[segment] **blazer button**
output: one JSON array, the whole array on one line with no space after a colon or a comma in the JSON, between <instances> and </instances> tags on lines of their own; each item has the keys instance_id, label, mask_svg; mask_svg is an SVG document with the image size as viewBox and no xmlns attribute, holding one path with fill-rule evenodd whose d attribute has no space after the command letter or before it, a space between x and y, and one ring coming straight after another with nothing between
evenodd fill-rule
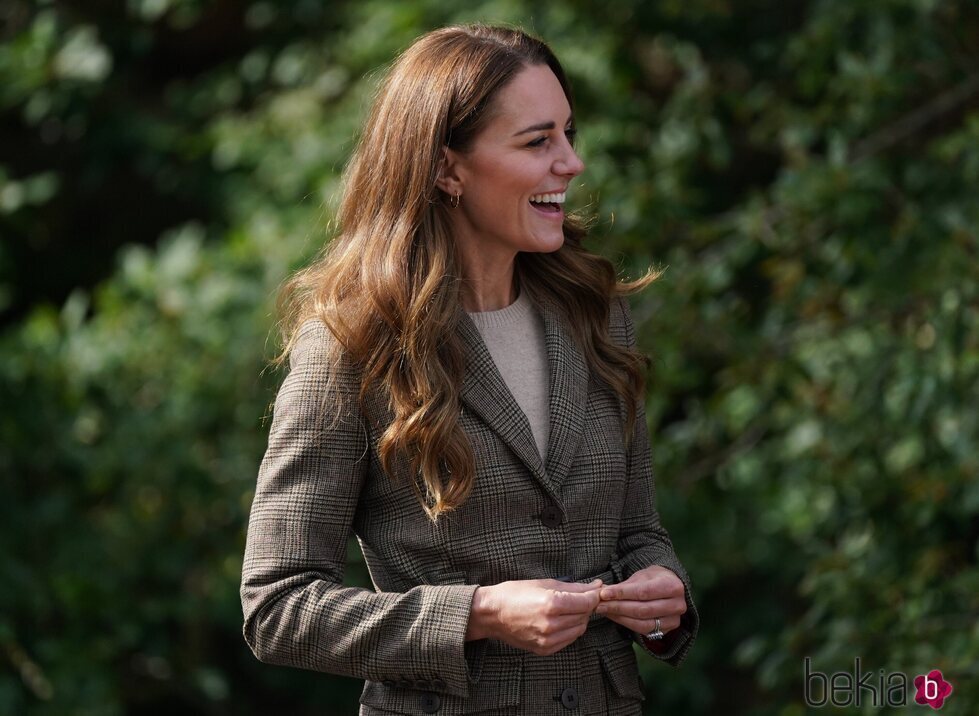
<instances>
[{"instance_id":1,"label":"blazer button","mask_svg":"<svg viewBox=\"0 0 979 716\"><path fill-rule=\"evenodd\" d=\"M437 694L430 692L424 692L420 698L420 705L423 711L430 714L435 713L440 709L440 699Z\"/></svg>"},{"instance_id":2,"label":"blazer button","mask_svg":"<svg viewBox=\"0 0 979 716\"><path fill-rule=\"evenodd\" d=\"M396 686L402 688L409 689L413 687L413 681L406 679L400 679L396 682Z\"/></svg>"},{"instance_id":3,"label":"blazer button","mask_svg":"<svg viewBox=\"0 0 979 716\"><path fill-rule=\"evenodd\" d=\"M425 679L416 679L414 683L414 688L421 690L430 689L432 685L429 680Z\"/></svg>"},{"instance_id":4,"label":"blazer button","mask_svg":"<svg viewBox=\"0 0 979 716\"><path fill-rule=\"evenodd\" d=\"M561 696L561 702L564 707L570 710L578 707L578 695L576 689L569 687L562 691Z\"/></svg>"},{"instance_id":5,"label":"blazer button","mask_svg":"<svg viewBox=\"0 0 979 716\"><path fill-rule=\"evenodd\" d=\"M549 505L541 512L540 517L542 523L549 528L556 528L562 523L562 515L560 509L554 505Z\"/></svg>"},{"instance_id":6,"label":"blazer button","mask_svg":"<svg viewBox=\"0 0 979 716\"><path fill-rule=\"evenodd\" d=\"M393 680L387 679L389 680L384 680L383 679L382 684L387 687L392 688L396 686L396 682Z\"/></svg>"},{"instance_id":7,"label":"blazer button","mask_svg":"<svg viewBox=\"0 0 979 716\"><path fill-rule=\"evenodd\" d=\"M446 682L440 678L436 678L431 681L432 687L439 690L446 690L447 686Z\"/></svg>"}]
</instances>

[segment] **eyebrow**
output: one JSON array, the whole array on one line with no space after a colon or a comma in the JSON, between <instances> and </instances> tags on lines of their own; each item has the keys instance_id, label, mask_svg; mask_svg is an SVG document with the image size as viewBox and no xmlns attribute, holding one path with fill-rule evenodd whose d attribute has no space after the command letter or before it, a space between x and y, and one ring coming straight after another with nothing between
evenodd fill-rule
<instances>
[{"instance_id":1,"label":"eyebrow","mask_svg":"<svg viewBox=\"0 0 979 716\"><path fill-rule=\"evenodd\" d=\"M555 123L551 121L540 123L530 126L515 133L513 136L518 136L527 133L536 131L551 130L555 128ZM573 125L573 115L568 120L567 125Z\"/></svg>"}]
</instances>

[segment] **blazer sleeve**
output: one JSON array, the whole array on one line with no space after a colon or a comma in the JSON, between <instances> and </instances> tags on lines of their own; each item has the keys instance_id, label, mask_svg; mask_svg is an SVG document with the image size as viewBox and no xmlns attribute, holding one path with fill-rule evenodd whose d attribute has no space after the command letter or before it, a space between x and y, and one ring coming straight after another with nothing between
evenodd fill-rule
<instances>
[{"instance_id":1,"label":"blazer sleeve","mask_svg":"<svg viewBox=\"0 0 979 716\"><path fill-rule=\"evenodd\" d=\"M417 586L403 593L374 592L368 589L342 586L347 546L361 488L367 476L370 447L358 407L347 408L338 421L331 421L325 408L330 367L326 355L327 340L334 340L321 321L305 323L290 356L290 370L277 395L267 451L261 464L248 527L240 593L244 616L243 637L260 661L377 681L427 680L443 692L468 698L470 678L463 645L476 585ZM338 367L331 390L338 390L346 405L355 406L359 384L353 370Z\"/></svg>"},{"instance_id":2,"label":"blazer sleeve","mask_svg":"<svg viewBox=\"0 0 979 716\"><path fill-rule=\"evenodd\" d=\"M613 556L611 568L618 581L623 581L639 570L654 565L666 567L675 573L684 584L687 609L678 628L668 633L662 641L647 640L644 635L633 633L633 638L647 653L674 666L679 666L685 658L695 639L699 628L699 617L692 595L690 579L675 552L666 529L662 526L656 507L655 483L652 471L650 446L644 399L639 399L634 430L627 458L629 481L616 552ZM635 328L627 302L623 297L612 301L610 329L612 339L633 349L637 346Z\"/></svg>"}]
</instances>

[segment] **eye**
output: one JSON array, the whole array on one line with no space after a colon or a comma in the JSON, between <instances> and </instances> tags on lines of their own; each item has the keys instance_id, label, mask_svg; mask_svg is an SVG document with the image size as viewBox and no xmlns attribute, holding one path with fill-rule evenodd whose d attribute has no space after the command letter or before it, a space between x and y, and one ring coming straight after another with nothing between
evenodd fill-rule
<instances>
[{"instance_id":1,"label":"eye","mask_svg":"<svg viewBox=\"0 0 979 716\"><path fill-rule=\"evenodd\" d=\"M526 145L530 147L539 147L544 145L548 141L548 136L544 135L533 140ZM573 145L578 131L572 127L565 129L565 135L569 143Z\"/></svg>"}]
</instances>

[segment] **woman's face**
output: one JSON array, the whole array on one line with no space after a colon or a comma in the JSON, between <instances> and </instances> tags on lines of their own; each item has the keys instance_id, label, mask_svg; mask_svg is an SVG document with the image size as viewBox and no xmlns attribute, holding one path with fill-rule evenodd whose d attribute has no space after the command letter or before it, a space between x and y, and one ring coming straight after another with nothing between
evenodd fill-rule
<instances>
[{"instance_id":1,"label":"woman's face","mask_svg":"<svg viewBox=\"0 0 979 716\"><path fill-rule=\"evenodd\" d=\"M560 248L564 240L562 228L565 193L571 180L583 171L584 165L572 148L573 122L570 106L557 78L549 67L541 65L525 67L499 92L490 109L492 117L465 154L446 149L447 165L443 177L451 178L441 187L450 194L461 193L461 205L449 211L456 237L467 248L479 251L483 260L511 260L517 252L551 252Z\"/></svg>"}]
</instances>

